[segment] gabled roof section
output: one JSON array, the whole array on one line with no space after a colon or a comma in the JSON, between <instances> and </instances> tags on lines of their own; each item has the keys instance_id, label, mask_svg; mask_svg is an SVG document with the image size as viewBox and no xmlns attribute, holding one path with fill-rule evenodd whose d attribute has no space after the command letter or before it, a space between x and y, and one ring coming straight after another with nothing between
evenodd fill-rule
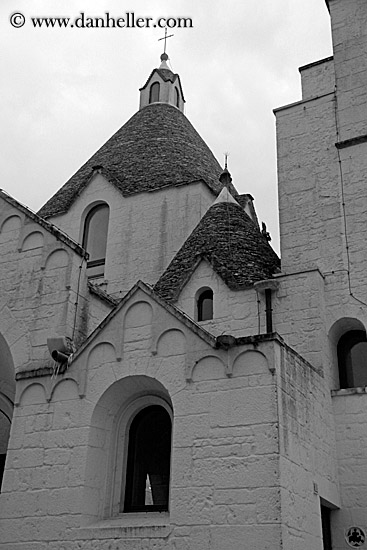
<instances>
[{"instance_id":1,"label":"gabled roof section","mask_svg":"<svg viewBox=\"0 0 367 550\"><path fill-rule=\"evenodd\" d=\"M244 212L242 207L232 202L219 202L213 204L196 227L182 247L178 252L154 287L154 291L168 301L175 302L181 290L191 276L201 259L206 259L231 290L240 290L251 286L258 281L270 278L280 265L280 260L249 216Z\"/></svg>"},{"instance_id":2,"label":"gabled roof section","mask_svg":"<svg viewBox=\"0 0 367 550\"><path fill-rule=\"evenodd\" d=\"M119 302L116 306L104 319L82 344L75 353L70 356L68 364L64 364L62 369L58 371L62 375L73 361L77 359L94 339L109 323L139 290L142 291L176 318L214 349L219 348L218 339L200 326L184 313L173 305L166 302L156 294L150 286L139 280L132 288ZM31 370L23 369L16 374L16 380L37 377L49 376L54 374L54 366L46 364L39 368Z\"/></svg>"},{"instance_id":3,"label":"gabled roof section","mask_svg":"<svg viewBox=\"0 0 367 550\"><path fill-rule=\"evenodd\" d=\"M87 252L82 248L83 247L68 236L68 235L58 228L22 204L15 199L4 191L0 189L0 197L9 204L24 214L33 221L38 224L44 228L60 241L67 245L67 246L71 248L80 256L84 258L88 258L89 256Z\"/></svg>"},{"instance_id":4,"label":"gabled roof section","mask_svg":"<svg viewBox=\"0 0 367 550\"><path fill-rule=\"evenodd\" d=\"M160 305L184 324L212 347L215 348L217 345L217 341L215 337L196 323L187 315L173 305L165 301L148 285L141 281L138 281L124 297L120 301L116 307L111 311L94 331L89 336L73 356L73 360L82 353L85 348L106 325L111 321L138 290L142 291L149 296Z\"/></svg>"},{"instance_id":5,"label":"gabled roof section","mask_svg":"<svg viewBox=\"0 0 367 550\"><path fill-rule=\"evenodd\" d=\"M158 190L168 186L177 186L202 181L217 195L224 185L218 179L222 171L221 167L208 147L182 112L167 103L153 103L139 111L106 142L66 183L37 213L44 218L64 214L87 185L94 167L98 166L111 175L112 182L124 196ZM236 194L236 190L232 187L231 191Z\"/></svg>"}]
</instances>

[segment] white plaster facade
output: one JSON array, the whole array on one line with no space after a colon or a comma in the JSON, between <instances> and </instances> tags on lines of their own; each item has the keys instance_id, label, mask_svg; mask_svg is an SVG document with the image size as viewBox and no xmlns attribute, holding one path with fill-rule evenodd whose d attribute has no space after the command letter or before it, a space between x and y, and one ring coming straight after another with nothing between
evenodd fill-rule
<instances>
[{"instance_id":1,"label":"white plaster facade","mask_svg":"<svg viewBox=\"0 0 367 550\"><path fill-rule=\"evenodd\" d=\"M204 181L125 197L98 169L66 213L51 219L64 233L0 192L0 352L1 356L0 409L12 418L10 437L6 442L9 423L0 423L1 455L7 445L6 464L0 497L0 550L225 550L254 548L264 550L319 550L330 548L322 535L321 505L329 508L333 550L349 549L345 535L350 526L367 530L367 394L365 386L340 389L337 350L338 339L349 330L365 330L367 323L366 193L367 7L365 0L329 0L335 57L301 68L303 100L276 110L282 271L270 281L232 291L207 259L200 257L173 305L160 298L151 288L216 198ZM154 402L163 405L172 420L172 449L168 511L125 513L123 505L129 423L133 412ZM86 256L80 245L86 214L94 204L107 203L110 209L105 275L93 288L88 282ZM60 370L50 357L46 339L56 335L69 337L76 346L66 369ZM214 319L196 323L196 297L201 288L214 290ZM272 288L272 331L269 330L265 288Z\"/></svg>"}]
</instances>

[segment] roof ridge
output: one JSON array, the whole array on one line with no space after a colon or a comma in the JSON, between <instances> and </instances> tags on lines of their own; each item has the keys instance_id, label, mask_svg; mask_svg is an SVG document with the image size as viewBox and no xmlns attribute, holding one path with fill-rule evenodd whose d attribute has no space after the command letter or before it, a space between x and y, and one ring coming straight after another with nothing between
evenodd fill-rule
<instances>
[{"instance_id":1,"label":"roof ridge","mask_svg":"<svg viewBox=\"0 0 367 550\"><path fill-rule=\"evenodd\" d=\"M0 195L5 201L24 213L27 216L40 225L52 234L59 240L65 243L71 248L79 255L86 259L90 256L83 247L63 231L59 228L49 222L37 213L33 212L30 208L24 205L18 201L4 190L0 188Z\"/></svg>"}]
</instances>

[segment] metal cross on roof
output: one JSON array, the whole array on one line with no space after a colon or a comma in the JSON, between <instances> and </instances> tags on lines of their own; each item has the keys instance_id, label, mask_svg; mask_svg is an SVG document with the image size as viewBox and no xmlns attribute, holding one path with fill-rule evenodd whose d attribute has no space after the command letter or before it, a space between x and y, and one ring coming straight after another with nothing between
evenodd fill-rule
<instances>
[{"instance_id":1,"label":"metal cross on roof","mask_svg":"<svg viewBox=\"0 0 367 550\"><path fill-rule=\"evenodd\" d=\"M167 35L167 27L165 27L165 36L159 39L158 40L158 41L163 40L164 40L164 53L166 53L166 42L167 38L175 36L173 34L169 35Z\"/></svg>"}]
</instances>

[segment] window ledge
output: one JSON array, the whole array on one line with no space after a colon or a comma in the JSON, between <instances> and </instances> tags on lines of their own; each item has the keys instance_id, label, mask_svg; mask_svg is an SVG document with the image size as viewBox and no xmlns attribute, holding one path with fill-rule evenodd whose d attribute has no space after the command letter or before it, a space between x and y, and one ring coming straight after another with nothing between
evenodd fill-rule
<instances>
[{"instance_id":1,"label":"window ledge","mask_svg":"<svg viewBox=\"0 0 367 550\"><path fill-rule=\"evenodd\" d=\"M170 533L172 528L169 522L169 513L165 512L150 512L142 513L130 513L122 514L116 518L112 518L100 521L97 523L82 527L74 531L75 538L96 539L121 538L166 538Z\"/></svg>"},{"instance_id":2,"label":"window ledge","mask_svg":"<svg viewBox=\"0 0 367 550\"><path fill-rule=\"evenodd\" d=\"M347 388L334 390L331 390L331 394L333 397L336 396L341 396L359 394L367 394L367 386L362 386L364 387Z\"/></svg>"}]
</instances>

